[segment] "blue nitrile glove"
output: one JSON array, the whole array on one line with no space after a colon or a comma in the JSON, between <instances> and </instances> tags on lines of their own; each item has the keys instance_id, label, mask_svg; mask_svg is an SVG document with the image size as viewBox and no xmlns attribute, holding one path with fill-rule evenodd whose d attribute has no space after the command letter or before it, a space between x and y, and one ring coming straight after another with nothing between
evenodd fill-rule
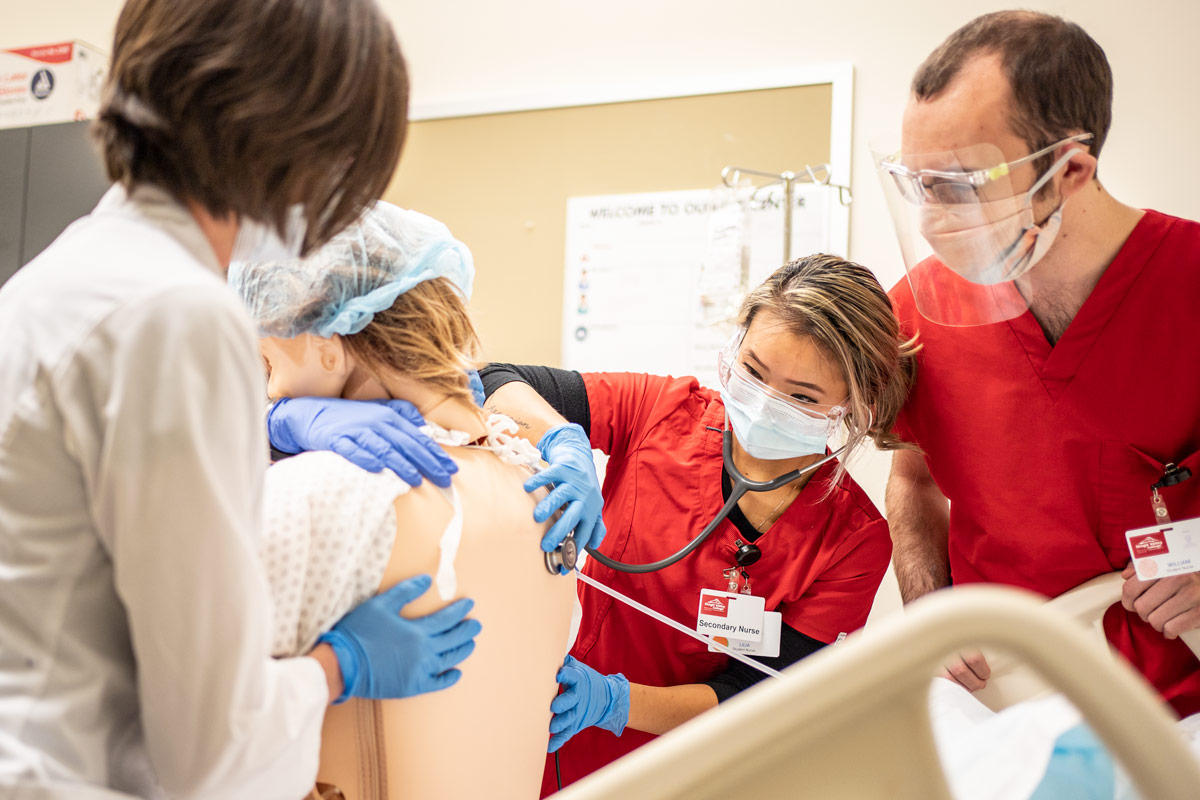
<instances>
[{"instance_id":1,"label":"blue nitrile glove","mask_svg":"<svg viewBox=\"0 0 1200 800\"><path fill-rule=\"evenodd\" d=\"M605 676L568 655L555 677L565 690L552 701L551 710L554 714L549 729L552 735L547 752L555 752L571 738L585 728L597 726L620 736L628 721L630 705L630 683L621 673Z\"/></svg>"},{"instance_id":2,"label":"blue nitrile glove","mask_svg":"<svg viewBox=\"0 0 1200 800\"><path fill-rule=\"evenodd\" d=\"M538 447L549 467L526 480L524 487L528 493L553 482L555 488L535 506L534 519L539 523L546 521L556 511L565 506L564 512L545 535L540 546L546 552L552 552L573 530L578 550L599 546L605 534L605 528L602 517L603 499L588 436L581 426L574 424L565 424L549 429L539 442Z\"/></svg>"},{"instance_id":3,"label":"blue nitrile glove","mask_svg":"<svg viewBox=\"0 0 1200 800\"><path fill-rule=\"evenodd\" d=\"M468 370L467 373L469 381L469 386L472 393L476 405L482 408L486 401L486 394L478 371L474 370Z\"/></svg>"},{"instance_id":4,"label":"blue nitrile glove","mask_svg":"<svg viewBox=\"0 0 1200 800\"><path fill-rule=\"evenodd\" d=\"M461 599L425 617L407 619L400 616L401 609L428 590L432 581L429 575L421 575L404 581L365 601L347 614L328 632L319 637L318 642L330 644L337 658L344 683L344 692L334 703L340 703L351 697L374 699L396 699L444 689L456 683L461 676L460 670L454 668L473 652L481 624L475 619L464 619L473 606L473 600Z\"/></svg>"},{"instance_id":5,"label":"blue nitrile glove","mask_svg":"<svg viewBox=\"0 0 1200 800\"><path fill-rule=\"evenodd\" d=\"M457 465L438 445L418 430L425 422L412 403L401 400L370 402L318 397L299 397L280 399L269 412L267 423L270 442L275 449L288 453L321 450L333 451L366 470L377 473L388 467L413 487L420 485L423 476L439 487L449 487L451 475L457 471Z\"/></svg>"}]
</instances>

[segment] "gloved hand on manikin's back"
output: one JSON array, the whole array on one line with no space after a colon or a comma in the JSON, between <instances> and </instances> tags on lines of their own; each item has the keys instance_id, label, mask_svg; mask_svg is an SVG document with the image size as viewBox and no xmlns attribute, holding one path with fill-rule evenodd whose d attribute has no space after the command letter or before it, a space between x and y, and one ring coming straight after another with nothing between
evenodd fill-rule
<instances>
[{"instance_id":1,"label":"gloved hand on manikin's back","mask_svg":"<svg viewBox=\"0 0 1200 800\"><path fill-rule=\"evenodd\" d=\"M576 547L580 550L598 547L606 532L602 516L603 498L587 433L578 424L562 424L547 431L538 443L538 448L550 466L526 480L524 486L527 493L553 483L555 488L535 506L534 517L537 522L544 522L560 509L564 512L542 539L541 546L546 553L553 550L574 531Z\"/></svg>"},{"instance_id":2,"label":"gloved hand on manikin's back","mask_svg":"<svg viewBox=\"0 0 1200 800\"><path fill-rule=\"evenodd\" d=\"M568 654L556 677L564 691L552 701L551 708L554 715L550 723L551 737L547 752L555 752L572 737L588 727L600 727L620 736L629 718L630 682L620 673L604 676Z\"/></svg>"},{"instance_id":3,"label":"gloved hand on manikin's back","mask_svg":"<svg viewBox=\"0 0 1200 800\"><path fill-rule=\"evenodd\" d=\"M448 688L459 680L461 673L456 667L472 653L482 625L475 619L464 619L473 606L473 600L461 599L427 616L411 619L400 616L402 608L429 590L431 578L426 574L403 581L364 602L348 613L317 641L331 646L337 659L344 684L343 694L334 702L340 703L351 697L374 699L396 699Z\"/></svg>"}]
</instances>

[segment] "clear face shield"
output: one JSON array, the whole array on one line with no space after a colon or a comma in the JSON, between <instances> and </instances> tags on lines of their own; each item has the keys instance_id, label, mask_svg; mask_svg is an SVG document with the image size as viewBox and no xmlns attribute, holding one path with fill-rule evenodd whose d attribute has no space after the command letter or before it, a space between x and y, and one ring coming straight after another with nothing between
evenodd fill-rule
<instances>
[{"instance_id":1,"label":"clear face shield","mask_svg":"<svg viewBox=\"0 0 1200 800\"><path fill-rule=\"evenodd\" d=\"M1033 291L1028 282L1017 283L1049 250L1061 223L1061 206L1046 219L1034 221L1033 198L1062 169L1076 152L1075 147L1060 157L1026 189L1027 178L1015 187L1012 175L1019 168L1068 144L1092 138L1090 134L1079 134L1011 162L1005 162L999 148L984 144L941 153L911 155L872 143L873 159L877 166L918 310L930 321L949 326L977 326L1011 319L1027 312Z\"/></svg>"}]
</instances>

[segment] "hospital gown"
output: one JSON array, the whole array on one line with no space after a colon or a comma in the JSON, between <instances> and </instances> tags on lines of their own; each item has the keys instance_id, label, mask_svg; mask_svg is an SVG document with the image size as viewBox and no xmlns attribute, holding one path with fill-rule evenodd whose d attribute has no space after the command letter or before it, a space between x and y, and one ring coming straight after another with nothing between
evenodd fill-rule
<instances>
[{"instance_id":1,"label":"hospital gown","mask_svg":"<svg viewBox=\"0 0 1200 800\"><path fill-rule=\"evenodd\" d=\"M259 549L266 568L274 605L272 651L279 657L309 651L318 637L346 613L378 590L395 541L396 523L394 500L411 488L389 470L371 474L331 452L305 453L277 463L267 471L264 505L264 535Z\"/></svg>"}]
</instances>

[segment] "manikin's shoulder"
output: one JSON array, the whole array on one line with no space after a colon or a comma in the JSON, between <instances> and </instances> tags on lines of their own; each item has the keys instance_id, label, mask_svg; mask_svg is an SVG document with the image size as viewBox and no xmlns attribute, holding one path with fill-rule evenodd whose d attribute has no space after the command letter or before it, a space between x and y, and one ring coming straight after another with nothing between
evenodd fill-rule
<instances>
[{"instance_id":1,"label":"manikin's shoulder","mask_svg":"<svg viewBox=\"0 0 1200 800\"><path fill-rule=\"evenodd\" d=\"M530 528L539 527L532 522L533 507L546 492L526 493L522 484L533 474L528 468L507 463L490 451L467 447L447 447L446 451L459 467L452 479L452 486L464 511L464 517L480 515L496 520L522 519L528 514ZM419 486L397 497L395 503L398 524L416 531L440 532L452 515L449 493L426 480Z\"/></svg>"},{"instance_id":2,"label":"manikin's shoulder","mask_svg":"<svg viewBox=\"0 0 1200 800\"><path fill-rule=\"evenodd\" d=\"M384 583L424 571L435 571L441 559L442 542L455 516L455 503L461 510L462 533L456 560L460 574L471 574L473 565L487 566L514 579L532 580L546 573L539 542L551 523L536 523L533 516L536 503L548 493L543 489L533 493L525 492L523 484L532 474L528 468L506 463L489 451L451 447L446 450L460 467L452 479L452 492L426 482L395 499L396 529L396 547ZM431 596L414 603L414 613L421 610L419 604L428 600L430 610L442 605Z\"/></svg>"}]
</instances>

